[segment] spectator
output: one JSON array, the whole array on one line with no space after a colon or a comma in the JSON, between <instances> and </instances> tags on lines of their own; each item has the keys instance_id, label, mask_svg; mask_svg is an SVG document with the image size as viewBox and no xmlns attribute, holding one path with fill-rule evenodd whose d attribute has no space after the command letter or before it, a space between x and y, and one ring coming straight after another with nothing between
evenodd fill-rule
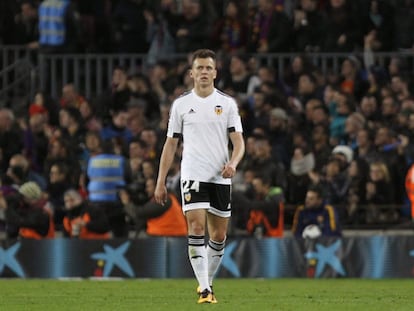
<instances>
[{"instance_id":1,"label":"spectator","mask_svg":"<svg viewBox=\"0 0 414 311\"><path fill-rule=\"evenodd\" d=\"M42 196L42 192L39 186L34 182L27 182L19 187L18 193L9 196L0 198L0 208L4 210L5 216L7 238L13 239L18 237L32 239L54 238L55 233L54 228L52 213L45 205L46 201Z\"/></svg>"},{"instance_id":2,"label":"spectator","mask_svg":"<svg viewBox=\"0 0 414 311\"><path fill-rule=\"evenodd\" d=\"M324 34L325 28L324 21L324 17L322 13L318 8L318 0L299 0L299 8L293 12L293 21L294 49L299 52L318 52L322 50L323 46Z\"/></svg>"},{"instance_id":3,"label":"spectator","mask_svg":"<svg viewBox=\"0 0 414 311\"><path fill-rule=\"evenodd\" d=\"M271 186L279 187L285 192L287 185L286 175L282 161L275 160L272 156L272 148L270 144L268 136L257 135L255 138L255 147L252 161L247 168L255 171L257 175L264 174L269 174L271 181Z\"/></svg>"},{"instance_id":4,"label":"spectator","mask_svg":"<svg viewBox=\"0 0 414 311\"><path fill-rule=\"evenodd\" d=\"M326 106L318 104L317 105L317 101L313 109L311 109L310 118L309 122L311 128L319 125L327 129L329 129L330 125L330 118L328 109Z\"/></svg>"},{"instance_id":5,"label":"spectator","mask_svg":"<svg viewBox=\"0 0 414 311\"><path fill-rule=\"evenodd\" d=\"M352 97L342 92L336 92L334 102L331 103L330 107L331 111L330 134L330 145L344 144L346 137L345 128L345 124L346 120L350 114L354 111L354 103Z\"/></svg>"},{"instance_id":6,"label":"spectator","mask_svg":"<svg viewBox=\"0 0 414 311\"><path fill-rule=\"evenodd\" d=\"M289 167L290 161L289 157L292 152L292 134L289 127L289 119L287 114L284 109L276 107L278 108L274 108L270 111L269 124L269 129L268 133L272 149L272 157L283 164L284 167Z\"/></svg>"},{"instance_id":7,"label":"spectator","mask_svg":"<svg viewBox=\"0 0 414 311\"><path fill-rule=\"evenodd\" d=\"M34 101L34 102L30 104L29 108L29 112L28 110L30 116L37 114L48 114L48 110L46 106L45 105L45 100L44 95L42 92L38 92L35 94Z\"/></svg>"},{"instance_id":8,"label":"spectator","mask_svg":"<svg viewBox=\"0 0 414 311\"><path fill-rule=\"evenodd\" d=\"M336 145L332 150L332 156L331 158L339 160L340 170L343 171L346 169L353 159L354 157L354 153L350 146L344 145Z\"/></svg>"},{"instance_id":9,"label":"spectator","mask_svg":"<svg viewBox=\"0 0 414 311\"><path fill-rule=\"evenodd\" d=\"M360 61L354 56L351 56L345 59L344 59L341 65L340 84L340 90L345 94L353 96L358 102L366 92L368 88L368 83L365 79L362 74Z\"/></svg>"},{"instance_id":10,"label":"spectator","mask_svg":"<svg viewBox=\"0 0 414 311\"><path fill-rule=\"evenodd\" d=\"M378 157L374 144L374 135L372 131L367 128L363 128L358 131L356 138L355 159L362 159L369 163L373 162Z\"/></svg>"},{"instance_id":11,"label":"spectator","mask_svg":"<svg viewBox=\"0 0 414 311\"><path fill-rule=\"evenodd\" d=\"M88 101L84 101L82 105L79 108L80 113L84 124L84 128L88 131L100 131L102 128L102 121L96 114L95 108L93 107L92 103Z\"/></svg>"},{"instance_id":12,"label":"spectator","mask_svg":"<svg viewBox=\"0 0 414 311\"><path fill-rule=\"evenodd\" d=\"M312 74L308 73L303 73L299 75L297 91L295 89L296 97L300 102L303 107L309 100L315 99L319 98L316 92L316 88L317 86L315 77Z\"/></svg>"},{"instance_id":13,"label":"spectator","mask_svg":"<svg viewBox=\"0 0 414 311\"><path fill-rule=\"evenodd\" d=\"M168 94L173 92L174 88L178 83L178 77L171 74L171 64L165 61L161 62L161 61L151 67L148 73L149 87L154 93L157 97L157 103L165 103L168 98Z\"/></svg>"},{"instance_id":14,"label":"spectator","mask_svg":"<svg viewBox=\"0 0 414 311\"><path fill-rule=\"evenodd\" d=\"M391 88L395 95L396 99L400 102L401 102L406 99L408 99L411 95L409 85L409 81L407 78L400 74L396 74L391 77Z\"/></svg>"},{"instance_id":15,"label":"spectator","mask_svg":"<svg viewBox=\"0 0 414 311\"><path fill-rule=\"evenodd\" d=\"M69 144L69 147L76 157L80 159L82 155L83 151L83 147L85 142L85 138L86 130L84 127L84 121L78 108L72 107L65 107L60 109L59 116L59 128L55 135L58 135Z\"/></svg>"},{"instance_id":16,"label":"spectator","mask_svg":"<svg viewBox=\"0 0 414 311\"><path fill-rule=\"evenodd\" d=\"M102 152L96 155L92 156L89 160L86 172L87 176L87 188L91 205L104 210L108 219L114 237L128 237L128 229L125 222L125 215L118 197L118 188L123 186L130 181L130 173L128 165L125 158L121 155L114 154L112 142L108 141L103 144Z\"/></svg>"},{"instance_id":17,"label":"spectator","mask_svg":"<svg viewBox=\"0 0 414 311\"><path fill-rule=\"evenodd\" d=\"M348 145L354 150L357 146L356 138L359 131L360 130L365 127L365 120L362 114L358 112L353 112L346 118L344 131L345 135L344 142Z\"/></svg>"},{"instance_id":18,"label":"spectator","mask_svg":"<svg viewBox=\"0 0 414 311\"><path fill-rule=\"evenodd\" d=\"M393 43L391 39L394 35L394 10L391 4L386 1L380 0L371 0L367 2L367 7L363 8L363 12L361 17L364 28L364 33L368 34L372 33L374 37L372 44L372 49L375 51L388 51L392 50Z\"/></svg>"},{"instance_id":19,"label":"spectator","mask_svg":"<svg viewBox=\"0 0 414 311\"><path fill-rule=\"evenodd\" d=\"M22 152L28 159L30 163L31 168L36 172L42 174L44 166L44 162L47 156L48 150L49 139L52 134L53 130L48 121L48 113L36 113L29 116L29 124L21 123L21 126L24 132L24 146Z\"/></svg>"},{"instance_id":20,"label":"spectator","mask_svg":"<svg viewBox=\"0 0 414 311\"><path fill-rule=\"evenodd\" d=\"M312 134L311 143L313 154L317 156L315 160L315 172L321 173L325 166L328 160L331 155L331 148L329 144L329 138L328 131L323 125L317 125L313 127Z\"/></svg>"},{"instance_id":21,"label":"spectator","mask_svg":"<svg viewBox=\"0 0 414 311\"><path fill-rule=\"evenodd\" d=\"M76 156L71 148L69 143L65 140L59 137L57 138L52 138L49 142L49 151L45 163L44 172L44 176L49 176L51 166L57 163L65 163L67 167L71 167L71 173L69 176L69 182L74 186L78 185L81 172L81 168L79 160Z\"/></svg>"},{"instance_id":22,"label":"spectator","mask_svg":"<svg viewBox=\"0 0 414 311\"><path fill-rule=\"evenodd\" d=\"M368 94L364 96L360 102L359 110L365 119L367 124L368 129L373 129L377 127L378 127L378 122L380 121L381 117L381 112L378 106L378 101L376 96L370 95L368 95Z\"/></svg>"},{"instance_id":23,"label":"spectator","mask_svg":"<svg viewBox=\"0 0 414 311\"><path fill-rule=\"evenodd\" d=\"M290 162L290 169L287 175L288 185L286 192L286 200L288 204L298 205L304 203L307 190L308 186L312 183L309 173L315 168L315 157L313 153L306 147L302 146L298 146L294 149L292 158Z\"/></svg>"},{"instance_id":24,"label":"spectator","mask_svg":"<svg viewBox=\"0 0 414 311\"><path fill-rule=\"evenodd\" d=\"M291 44L292 27L288 17L281 9L275 7L273 0L259 0L257 9L249 26L249 32L247 42L247 51L256 53L269 53L286 52L290 50Z\"/></svg>"},{"instance_id":25,"label":"spectator","mask_svg":"<svg viewBox=\"0 0 414 311\"><path fill-rule=\"evenodd\" d=\"M148 46L146 38L146 23L144 15L144 12L148 5L142 0L121 0L113 3L112 24L114 35L115 52L132 53L146 53L148 50Z\"/></svg>"},{"instance_id":26,"label":"spectator","mask_svg":"<svg viewBox=\"0 0 414 311\"><path fill-rule=\"evenodd\" d=\"M272 187L270 182L271 180L265 175L261 176L257 175L252 182L255 196L251 201L246 198L248 205L244 207L240 207L242 210L248 208L249 212L249 218L246 225L247 232L259 238L264 237L283 237L284 227L284 197L282 189L279 187Z\"/></svg>"},{"instance_id":27,"label":"spectator","mask_svg":"<svg viewBox=\"0 0 414 311\"><path fill-rule=\"evenodd\" d=\"M247 100L248 97L252 95L255 88L260 85L260 81L257 75L253 74L248 71L247 62L248 60L246 55L242 54L233 54L230 59L229 70L229 74L220 79L219 86L224 90L230 91L235 93L242 101Z\"/></svg>"},{"instance_id":28,"label":"spectator","mask_svg":"<svg viewBox=\"0 0 414 311\"><path fill-rule=\"evenodd\" d=\"M171 105L167 104L165 104L160 106L160 118L155 120L152 124L152 126L156 129L158 138L158 141L162 140L162 138L166 135L168 127L169 119L169 112L171 108Z\"/></svg>"},{"instance_id":29,"label":"spectator","mask_svg":"<svg viewBox=\"0 0 414 311\"><path fill-rule=\"evenodd\" d=\"M368 180L369 176L369 165L363 158L353 160L348 167L347 172L347 179L349 183L349 187L347 201L347 223L354 225L365 224L366 218L366 184Z\"/></svg>"},{"instance_id":30,"label":"spectator","mask_svg":"<svg viewBox=\"0 0 414 311\"><path fill-rule=\"evenodd\" d=\"M103 127L100 133L101 137L103 141L112 141L121 148L121 153L124 154L127 149L127 147L132 138L132 132L128 129L127 125L129 114L127 110L117 110L112 113L111 123Z\"/></svg>"},{"instance_id":31,"label":"spectator","mask_svg":"<svg viewBox=\"0 0 414 311\"><path fill-rule=\"evenodd\" d=\"M305 204L297 207L295 212L294 219L292 226L292 233L297 237L302 237L303 232L308 225L316 225L319 229L322 236L329 237L338 237L342 235L338 213L334 207L324 202L323 191L321 187L317 185L309 187L306 194Z\"/></svg>"},{"instance_id":32,"label":"spectator","mask_svg":"<svg viewBox=\"0 0 414 311\"><path fill-rule=\"evenodd\" d=\"M14 185L19 186L26 182L31 181L36 182L42 190L46 190L46 180L43 175L38 173L31 169L30 164L28 160L24 155L20 154L16 154L11 157L9 162L9 166L3 179L1 183Z\"/></svg>"},{"instance_id":33,"label":"spectator","mask_svg":"<svg viewBox=\"0 0 414 311\"><path fill-rule=\"evenodd\" d=\"M98 95L95 101L94 105L98 118L102 120L103 124L106 125L110 122L111 116L115 111L126 110L127 104L129 102L131 95L131 91L128 85L128 78L127 71L124 67L118 66L113 69L110 87L102 93Z\"/></svg>"},{"instance_id":34,"label":"spectator","mask_svg":"<svg viewBox=\"0 0 414 311\"><path fill-rule=\"evenodd\" d=\"M366 221L368 224L372 224L388 222L395 222L399 217L394 206L390 206L395 203L394 199L396 187L393 183L388 169L385 163L379 161L370 164L369 179L366 184L366 196L367 208Z\"/></svg>"},{"instance_id":35,"label":"spectator","mask_svg":"<svg viewBox=\"0 0 414 311\"><path fill-rule=\"evenodd\" d=\"M143 162L145 161L146 157L146 147L147 147L146 143L139 138L135 137L131 140L131 141L129 145L128 159L131 170L131 177L133 181L141 181L142 183L142 173L140 169Z\"/></svg>"},{"instance_id":36,"label":"spectator","mask_svg":"<svg viewBox=\"0 0 414 311\"><path fill-rule=\"evenodd\" d=\"M95 0L89 1L73 0L80 15L80 22L82 34L81 39L81 44L82 52L93 53L97 52L102 53L113 52L113 38L111 30L111 19L112 9L111 0Z\"/></svg>"},{"instance_id":37,"label":"spectator","mask_svg":"<svg viewBox=\"0 0 414 311\"><path fill-rule=\"evenodd\" d=\"M12 156L13 155L21 152L23 148L22 130L16 126L14 114L12 110L7 108L0 108L0 167L2 172L6 171L9 161Z\"/></svg>"},{"instance_id":38,"label":"spectator","mask_svg":"<svg viewBox=\"0 0 414 311\"><path fill-rule=\"evenodd\" d=\"M350 52L354 50L357 45L362 46L362 36L363 34L360 27L360 15L356 8L356 4L354 1L346 0L329 0L326 11L326 23L325 34L324 51L329 52Z\"/></svg>"},{"instance_id":39,"label":"spectator","mask_svg":"<svg viewBox=\"0 0 414 311\"><path fill-rule=\"evenodd\" d=\"M176 49L178 53L188 53L204 47L208 41L208 35L211 31L211 21L207 9L206 2L199 0L182 0L182 10L180 14L176 15L172 24L170 24L170 29L173 31L176 44Z\"/></svg>"},{"instance_id":40,"label":"spectator","mask_svg":"<svg viewBox=\"0 0 414 311\"><path fill-rule=\"evenodd\" d=\"M120 196L121 200L127 213L135 221L137 233L138 232L144 229L147 234L151 236L187 236L187 226L181 207L181 205L173 193L169 193L165 204L162 205L155 202L154 198L155 182L155 178L148 178L145 183L145 190L147 197L147 201L137 205L132 202L130 195L127 190L120 190Z\"/></svg>"},{"instance_id":41,"label":"spectator","mask_svg":"<svg viewBox=\"0 0 414 311\"><path fill-rule=\"evenodd\" d=\"M377 161L381 161L387 165L392 183L395 187L393 192L395 196L392 201L397 204L402 204L403 200L405 196L404 185L405 176L408 169L408 165L405 156L405 152L409 142L408 138L402 135L398 135L391 129L385 126L382 126L377 129L374 142L377 153Z\"/></svg>"},{"instance_id":42,"label":"spectator","mask_svg":"<svg viewBox=\"0 0 414 311\"><path fill-rule=\"evenodd\" d=\"M298 86L298 81L301 74L306 73L312 72L313 65L309 58L304 55L305 54L301 54L293 57L293 58L285 73L284 72L283 80L285 83L290 88L294 90L296 90Z\"/></svg>"},{"instance_id":43,"label":"spectator","mask_svg":"<svg viewBox=\"0 0 414 311\"><path fill-rule=\"evenodd\" d=\"M86 101L84 97L79 94L75 87L73 83L68 83L63 86L62 91L62 95L60 99L60 106L63 107L73 107L79 109Z\"/></svg>"},{"instance_id":44,"label":"spectator","mask_svg":"<svg viewBox=\"0 0 414 311\"><path fill-rule=\"evenodd\" d=\"M389 96L385 96L387 97L383 97L380 110L381 110L381 124L386 126L393 130L396 125L397 125L397 115L400 109L400 103L396 101L393 97Z\"/></svg>"},{"instance_id":45,"label":"spectator","mask_svg":"<svg viewBox=\"0 0 414 311\"><path fill-rule=\"evenodd\" d=\"M160 117L160 101L158 95L153 91L147 76L140 74L135 74L128 79L128 84L131 91L131 96L133 100L138 101L142 104L143 114L147 120L151 121ZM129 105L131 105L132 100Z\"/></svg>"},{"instance_id":46,"label":"spectator","mask_svg":"<svg viewBox=\"0 0 414 311\"><path fill-rule=\"evenodd\" d=\"M155 65L158 61L167 59L171 54L175 53L176 48L174 39L168 24L168 20L170 13L170 4L166 1L161 1L159 7L144 9L144 15L146 22L146 37L149 47L148 51L147 64L150 66Z\"/></svg>"},{"instance_id":47,"label":"spectator","mask_svg":"<svg viewBox=\"0 0 414 311\"><path fill-rule=\"evenodd\" d=\"M29 106L29 116L36 114L43 113L47 113L48 117L48 121L51 126L58 126L58 112L60 108L58 104L45 92L41 91L37 91L34 96L34 100Z\"/></svg>"},{"instance_id":48,"label":"spectator","mask_svg":"<svg viewBox=\"0 0 414 311\"><path fill-rule=\"evenodd\" d=\"M144 128L149 123L144 114L144 104L143 100L132 98L128 105L128 111L127 109L128 114L127 127L133 137L139 135L139 134Z\"/></svg>"},{"instance_id":49,"label":"spectator","mask_svg":"<svg viewBox=\"0 0 414 311\"><path fill-rule=\"evenodd\" d=\"M74 4L66 0L43 0L39 7L39 43L41 52L46 53L72 53L77 51L79 46L80 26L77 12L75 10Z\"/></svg>"},{"instance_id":50,"label":"spectator","mask_svg":"<svg viewBox=\"0 0 414 311\"><path fill-rule=\"evenodd\" d=\"M265 98L266 96L264 91L261 90L260 87L256 87L254 90L252 97L252 101L253 109L252 113L253 115L252 121L251 128L249 128L249 132L251 133L255 127L262 127L264 128L268 126L269 118L269 113L272 107L267 104L266 105ZM241 119L246 122L245 118Z\"/></svg>"},{"instance_id":51,"label":"spectator","mask_svg":"<svg viewBox=\"0 0 414 311\"><path fill-rule=\"evenodd\" d=\"M39 41L38 9L34 1L30 0L20 1L20 13L15 16L15 31L13 32L17 42L17 44L22 44L27 45L28 48L35 50L39 48Z\"/></svg>"},{"instance_id":52,"label":"spectator","mask_svg":"<svg viewBox=\"0 0 414 311\"><path fill-rule=\"evenodd\" d=\"M342 167L342 163L340 159L333 157L327 163L325 168L325 172L320 179L320 183L324 189L324 200L326 204L330 204L336 207L338 213L341 221L344 221L346 217L346 201L348 196L349 184L346 174L346 167L344 170Z\"/></svg>"},{"instance_id":53,"label":"spectator","mask_svg":"<svg viewBox=\"0 0 414 311\"><path fill-rule=\"evenodd\" d=\"M243 3L232 0L234 1L229 1L225 4L224 15L223 17L216 19L211 35L212 44L220 51L227 53L243 52L245 48L248 30L246 21L245 12L243 12Z\"/></svg>"},{"instance_id":54,"label":"spectator","mask_svg":"<svg viewBox=\"0 0 414 311\"><path fill-rule=\"evenodd\" d=\"M64 192L64 205L66 213L63 219L64 236L67 237L83 239L107 239L111 236L109 235L110 227L103 209L96 207L91 207L82 197L76 189L69 189Z\"/></svg>"},{"instance_id":55,"label":"spectator","mask_svg":"<svg viewBox=\"0 0 414 311\"><path fill-rule=\"evenodd\" d=\"M50 208L53 212L55 227L58 230L62 230L63 218L65 213L64 198L64 192L70 188L74 186L70 181L70 168L66 164L62 162L54 163L50 168L48 182L46 191L48 203Z\"/></svg>"},{"instance_id":56,"label":"spectator","mask_svg":"<svg viewBox=\"0 0 414 311\"><path fill-rule=\"evenodd\" d=\"M14 35L14 31L10 31L15 28L14 27L15 20L13 19L18 11L18 7L16 1L12 0L7 0L5 1L0 1L0 44L15 44L16 39Z\"/></svg>"},{"instance_id":57,"label":"spectator","mask_svg":"<svg viewBox=\"0 0 414 311\"><path fill-rule=\"evenodd\" d=\"M146 144L146 148L145 157L147 159L154 160L159 158L161 152L161 148L159 144L159 139L157 133L155 129L150 127L147 127L142 130L139 136L140 139Z\"/></svg>"},{"instance_id":58,"label":"spectator","mask_svg":"<svg viewBox=\"0 0 414 311\"><path fill-rule=\"evenodd\" d=\"M410 30L414 28L414 2L411 0L395 0L395 11L393 23L395 27L393 39L393 48L396 50L412 49L414 44L414 36Z\"/></svg>"}]
</instances>

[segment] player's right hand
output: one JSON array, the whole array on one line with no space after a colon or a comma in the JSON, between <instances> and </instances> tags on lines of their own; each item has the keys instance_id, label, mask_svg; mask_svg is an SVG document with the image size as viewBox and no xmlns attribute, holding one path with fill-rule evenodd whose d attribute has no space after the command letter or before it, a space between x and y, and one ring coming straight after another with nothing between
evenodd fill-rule
<instances>
[{"instance_id":1,"label":"player's right hand","mask_svg":"<svg viewBox=\"0 0 414 311\"><path fill-rule=\"evenodd\" d=\"M165 185L158 185L157 183L154 193L154 198L157 203L163 205L163 207L167 200L167 189Z\"/></svg>"}]
</instances>

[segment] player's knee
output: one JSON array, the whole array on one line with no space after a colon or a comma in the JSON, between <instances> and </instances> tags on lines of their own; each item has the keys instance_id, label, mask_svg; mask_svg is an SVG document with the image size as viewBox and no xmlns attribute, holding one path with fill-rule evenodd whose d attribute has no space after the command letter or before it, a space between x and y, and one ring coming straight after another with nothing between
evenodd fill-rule
<instances>
[{"instance_id":1,"label":"player's knee","mask_svg":"<svg viewBox=\"0 0 414 311\"><path fill-rule=\"evenodd\" d=\"M224 231L215 230L208 235L210 235L210 239L218 243L223 243L226 239L226 232Z\"/></svg>"},{"instance_id":2,"label":"player's knee","mask_svg":"<svg viewBox=\"0 0 414 311\"><path fill-rule=\"evenodd\" d=\"M205 227L203 224L196 221L195 221L188 223L188 230L190 235L205 235Z\"/></svg>"}]
</instances>

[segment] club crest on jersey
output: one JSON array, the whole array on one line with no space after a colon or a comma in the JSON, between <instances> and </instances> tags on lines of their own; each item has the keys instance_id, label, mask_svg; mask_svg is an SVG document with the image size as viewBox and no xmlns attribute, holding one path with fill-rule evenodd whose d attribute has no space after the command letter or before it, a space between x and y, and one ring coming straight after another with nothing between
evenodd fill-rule
<instances>
[{"instance_id":1,"label":"club crest on jersey","mask_svg":"<svg viewBox=\"0 0 414 311\"><path fill-rule=\"evenodd\" d=\"M191 193L185 193L184 196L185 201L187 201L187 202L191 200Z\"/></svg>"},{"instance_id":2,"label":"club crest on jersey","mask_svg":"<svg viewBox=\"0 0 414 311\"><path fill-rule=\"evenodd\" d=\"M222 106L218 105L216 106L215 107L215 112L218 116L222 114L223 110Z\"/></svg>"}]
</instances>

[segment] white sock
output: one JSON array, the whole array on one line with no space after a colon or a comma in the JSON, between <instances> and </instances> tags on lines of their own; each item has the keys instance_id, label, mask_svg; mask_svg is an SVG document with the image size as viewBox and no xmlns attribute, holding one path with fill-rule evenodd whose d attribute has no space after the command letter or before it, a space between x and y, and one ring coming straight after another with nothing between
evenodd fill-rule
<instances>
[{"instance_id":1,"label":"white sock","mask_svg":"<svg viewBox=\"0 0 414 311\"><path fill-rule=\"evenodd\" d=\"M208 242L207 248L208 266L208 274L209 284L211 287L213 283L213 279L221 263L223 258L225 245L225 240L221 242L217 242L210 239Z\"/></svg>"},{"instance_id":2,"label":"white sock","mask_svg":"<svg viewBox=\"0 0 414 311\"><path fill-rule=\"evenodd\" d=\"M208 262L207 251L205 245L205 236L193 236L188 236L188 253L190 262L197 280L202 292L205 288L211 291L208 280Z\"/></svg>"}]
</instances>

